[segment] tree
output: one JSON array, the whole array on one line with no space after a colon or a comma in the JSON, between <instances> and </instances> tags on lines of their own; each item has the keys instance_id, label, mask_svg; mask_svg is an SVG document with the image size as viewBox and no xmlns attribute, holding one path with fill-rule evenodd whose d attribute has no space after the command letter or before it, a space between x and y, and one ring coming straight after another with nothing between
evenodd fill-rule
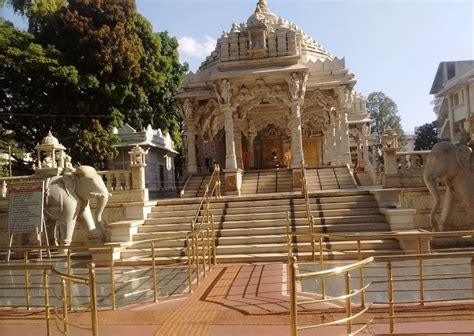
<instances>
[{"instance_id":1,"label":"tree","mask_svg":"<svg viewBox=\"0 0 474 336\"><path fill-rule=\"evenodd\" d=\"M27 144L29 150L51 129L62 143L71 150L72 159L101 168L116 154L113 145L119 140L111 131L126 122L138 129L144 128L149 123L171 134L173 140L179 143L179 130L181 119L174 98L178 91L187 67L179 64L176 40L165 33L155 34L149 22L136 11L135 1L91 0L69 0L65 6L63 0L11 0L18 11L27 15L29 22L29 34L17 31L11 26L5 28L5 44L1 40L0 53L8 63L0 65L0 70L5 72L5 76L0 72L0 87L8 89L0 106L0 125L14 132L18 142Z\"/></svg>"},{"instance_id":2,"label":"tree","mask_svg":"<svg viewBox=\"0 0 474 336\"><path fill-rule=\"evenodd\" d=\"M416 129L415 134L415 143L414 150L431 150L432 148L438 141L437 133L438 133L436 121L432 121L434 122L424 124Z\"/></svg>"},{"instance_id":3,"label":"tree","mask_svg":"<svg viewBox=\"0 0 474 336\"><path fill-rule=\"evenodd\" d=\"M398 113L398 107L394 101L382 92L371 92L367 98L367 107L369 115L375 123L372 130L375 131L380 137L389 127L392 129L398 134L401 142L403 142L405 135L401 125L401 119Z\"/></svg>"}]
</instances>

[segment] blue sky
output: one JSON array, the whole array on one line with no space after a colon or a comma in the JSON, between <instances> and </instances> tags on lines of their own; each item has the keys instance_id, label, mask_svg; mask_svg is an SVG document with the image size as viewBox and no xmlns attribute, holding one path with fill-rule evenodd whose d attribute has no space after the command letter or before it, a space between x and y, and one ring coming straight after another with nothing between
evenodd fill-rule
<instances>
[{"instance_id":1,"label":"blue sky","mask_svg":"<svg viewBox=\"0 0 474 336\"><path fill-rule=\"evenodd\" d=\"M397 103L405 131L411 133L415 127L435 119L430 102L433 98L429 92L439 61L474 59L474 2L469 0L419 1L346 0L334 1L300 0L267 0L269 8L276 14L295 23L337 57L346 59L346 66L355 74L358 81L356 89L366 95L374 91L382 91ZM230 30L232 22L245 22L250 14L254 11L257 0L137 0L138 11L152 23L155 31L166 30L180 41L181 59L189 63L192 70L196 70L200 63L214 47L215 40L221 36L223 30ZM13 15L8 7L1 14L11 20ZM15 24L21 24L21 19L15 18Z\"/></svg>"}]
</instances>

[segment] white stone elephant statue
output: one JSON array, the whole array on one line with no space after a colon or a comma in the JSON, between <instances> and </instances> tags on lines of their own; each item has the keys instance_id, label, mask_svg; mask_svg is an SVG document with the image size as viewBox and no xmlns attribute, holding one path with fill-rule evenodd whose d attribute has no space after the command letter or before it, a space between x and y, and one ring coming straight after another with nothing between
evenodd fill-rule
<instances>
[{"instance_id":1,"label":"white stone elephant statue","mask_svg":"<svg viewBox=\"0 0 474 336\"><path fill-rule=\"evenodd\" d=\"M428 156L424 167L423 178L434 200L430 215L430 222L433 229L439 231L444 231L458 205L461 202L467 209L467 223L471 229L474 228L474 186L473 153L470 147L463 145L454 145L449 142L440 142L435 145ZM440 192L438 188L438 182L440 178L446 178L446 192L439 222L436 220L435 215L439 208L440 204Z\"/></svg>"},{"instance_id":2,"label":"white stone elephant statue","mask_svg":"<svg viewBox=\"0 0 474 336\"><path fill-rule=\"evenodd\" d=\"M110 196L108 191L100 175L98 175L94 168L89 166L81 166L72 172L59 176L48 178L46 182L45 209L45 217L48 222L55 222L60 225L61 238L60 239L61 244L67 246L71 244L75 227L77 222L81 222L87 227L89 239L94 243L103 242L105 239L106 233L102 217L103 212ZM93 217L89 204L89 199L94 197L97 199L96 211ZM57 238L55 234L55 240L57 244Z\"/></svg>"}]
</instances>

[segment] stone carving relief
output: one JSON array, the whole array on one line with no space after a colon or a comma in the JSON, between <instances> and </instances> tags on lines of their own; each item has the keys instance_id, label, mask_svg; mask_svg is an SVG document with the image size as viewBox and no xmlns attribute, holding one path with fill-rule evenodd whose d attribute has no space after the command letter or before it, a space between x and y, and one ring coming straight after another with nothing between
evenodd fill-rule
<instances>
[{"instance_id":1,"label":"stone carving relief","mask_svg":"<svg viewBox=\"0 0 474 336\"><path fill-rule=\"evenodd\" d=\"M360 130L357 128L350 128L349 131L349 136L353 138L358 143L362 141L363 137L361 130Z\"/></svg>"},{"instance_id":2,"label":"stone carving relief","mask_svg":"<svg viewBox=\"0 0 474 336\"><path fill-rule=\"evenodd\" d=\"M232 104L233 92L232 86L229 80L227 79L222 79L219 85L214 84L214 87L218 102L222 105L230 105Z\"/></svg>"},{"instance_id":3,"label":"stone carving relief","mask_svg":"<svg viewBox=\"0 0 474 336\"><path fill-rule=\"evenodd\" d=\"M334 112L337 106L337 103L335 99L330 95L323 93L321 90L317 89L309 93L306 98L305 96L305 101L303 107L305 109L307 109L313 106L317 106L325 110L325 111L329 111Z\"/></svg>"},{"instance_id":4,"label":"stone carving relief","mask_svg":"<svg viewBox=\"0 0 474 336\"><path fill-rule=\"evenodd\" d=\"M193 114L194 106L190 99L186 98L183 103L182 106L183 112L185 119L191 119L193 118Z\"/></svg>"},{"instance_id":5,"label":"stone carving relief","mask_svg":"<svg viewBox=\"0 0 474 336\"><path fill-rule=\"evenodd\" d=\"M245 118L248 112L254 108L262 103L273 103L273 104L286 107L288 103L287 95L280 85L267 86L263 79L257 79L254 86L250 89L244 85L240 89L234 100L237 105L240 106L240 110L241 118Z\"/></svg>"},{"instance_id":6,"label":"stone carving relief","mask_svg":"<svg viewBox=\"0 0 474 336\"><path fill-rule=\"evenodd\" d=\"M352 93L352 89L346 85L344 85L336 87L335 91L338 101L339 106L344 109L350 109L352 105L352 99L353 101Z\"/></svg>"},{"instance_id":7,"label":"stone carving relief","mask_svg":"<svg viewBox=\"0 0 474 336\"><path fill-rule=\"evenodd\" d=\"M291 74L289 78L287 78L287 81L289 89L289 94L290 98L292 101L304 99L305 95L308 77L308 73L300 74L295 72Z\"/></svg>"}]
</instances>

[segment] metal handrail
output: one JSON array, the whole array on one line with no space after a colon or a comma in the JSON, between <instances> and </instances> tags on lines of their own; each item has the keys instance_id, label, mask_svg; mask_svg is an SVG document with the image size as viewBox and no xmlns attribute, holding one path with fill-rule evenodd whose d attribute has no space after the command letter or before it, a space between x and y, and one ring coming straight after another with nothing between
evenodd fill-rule
<instances>
[{"instance_id":1,"label":"metal handrail","mask_svg":"<svg viewBox=\"0 0 474 336\"><path fill-rule=\"evenodd\" d=\"M348 335L355 335L368 327L372 320L366 323L356 331L353 331L353 321L360 317L367 312L370 307L363 308L360 312L353 314L352 309L352 298L357 295L364 297L366 289L370 286L370 284L363 286L357 290L352 290L350 280L350 271L360 269L368 265L373 262L373 258L370 257L352 264L338 267L331 269L301 274L297 275L297 261L295 257L290 256L289 261L290 287L290 302L291 336L297 336L299 330L303 330L317 328L334 325L346 324L346 330ZM341 319L320 324L313 325L309 325L298 327L298 305L302 305L317 302L311 301L298 302L296 290L296 282L304 280L315 279L321 280L329 276L344 275L345 281L345 294L337 297L325 298L316 301L320 303L328 302L336 300L345 300L346 316Z\"/></svg>"},{"instance_id":2,"label":"metal handrail","mask_svg":"<svg viewBox=\"0 0 474 336\"><path fill-rule=\"evenodd\" d=\"M0 264L0 271L9 270L21 270L25 271L25 283L24 288L26 292L26 308L29 309L33 306L29 305L30 291L33 287L29 283L29 272L33 270L43 270L43 285L37 287L44 290L44 305L39 307L43 307L45 311L45 318L36 318L37 319L45 320L46 324L46 330L48 336L52 335L51 322L56 317L52 317L51 310L55 308L51 305L49 273L56 275L61 279L61 295L60 299L62 303L62 317L55 312L55 314L63 324L63 330L59 329L62 334L69 335L69 326L75 326L68 320L68 297L66 287L66 283L73 283L85 285L89 287L91 322L91 327L86 329L90 330L94 336L99 336L98 323L98 309L96 283L95 264L91 262L88 267L89 271L89 278L83 278L70 275L57 270L53 265L47 264L38 264L32 265L27 262L23 265ZM9 316L7 320L15 320L15 317ZM14 287L17 289L21 287Z\"/></svg>"}]
</instances>

